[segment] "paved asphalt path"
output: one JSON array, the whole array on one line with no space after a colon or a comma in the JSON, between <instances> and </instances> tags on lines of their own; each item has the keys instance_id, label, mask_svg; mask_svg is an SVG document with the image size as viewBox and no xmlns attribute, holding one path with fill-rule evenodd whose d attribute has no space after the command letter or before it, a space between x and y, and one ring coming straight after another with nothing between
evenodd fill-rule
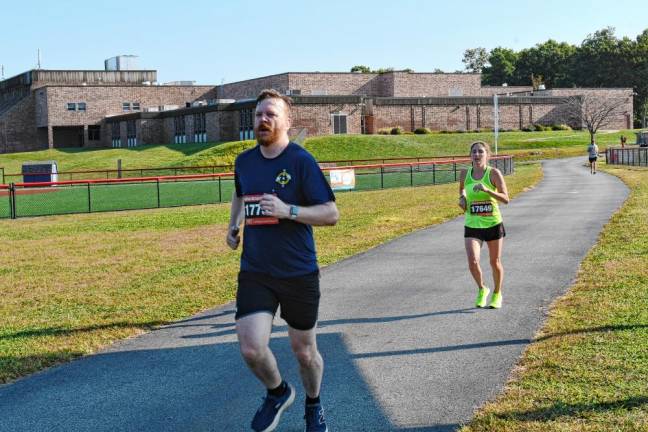
<instances>
[{"instance_id":1,"label":"paved asphalt path","mask_svg":"<svg viewBox=\"0 0 648 432\"><path fill-rule=\"evenodd\" d=\"M500 392L515 363L540 326L551 302L571 285L583 257L595 242L602 227L627 196L627 188L617 179L603 173L590 175L583 158L544 162L545 178L535 189L522 194L502 209L508 234L502 259L505 267L504 308L498 311L472 308L476 289L468 273L463 245L463 222L461 218L411 234L323 269L322 283L323 296L318 341L326 363L322 396L331 431L451 431L470 419L474 409ZM245 431L264 391L242 364L234 331L232 303L149 333L114 345L105 351L0 387L0 431ZM282 419L278 431L303 431L303 391L299 385L296 363L290 352L285 323L278 319L271 344L287 380L297 385L298 398ZM488 268L487 254L482 253L482 266Z\"/></svg>"}]
</instances>

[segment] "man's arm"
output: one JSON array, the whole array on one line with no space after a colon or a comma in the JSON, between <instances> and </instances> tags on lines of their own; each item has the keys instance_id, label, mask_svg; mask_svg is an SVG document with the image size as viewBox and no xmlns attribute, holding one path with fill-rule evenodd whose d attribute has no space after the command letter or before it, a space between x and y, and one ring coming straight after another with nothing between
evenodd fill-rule
<instances>
[{"instance_id":1,"label":"man's arm","mask_svg":"<svg viewBox=\"0 0 648 432\"><path fill-rule=\"evenodd\" d=\"M230 248L235 249L239 246L240 240L239 227L243 219L243 199L237 196L236 191L233 191L231 203L230 215L230 219L227 231L226 242Z\"/></svg>"},{"instance_id":2,"label":"man's arm","mask_svg":"<svg viewBox=\"0 0 648 432\"><path fill-rule=\"evenodd\" d=\"M277 196L269 194L264 194L260 203L263 214L281 219L290 219L305 224L316 226L331 226L336 224L339 219L339 212L334 201L330 201L325 203L309 206L297 206L297 217L291 217L290 209L291 205L283 202Z\"/></svg>"}]
</instances>

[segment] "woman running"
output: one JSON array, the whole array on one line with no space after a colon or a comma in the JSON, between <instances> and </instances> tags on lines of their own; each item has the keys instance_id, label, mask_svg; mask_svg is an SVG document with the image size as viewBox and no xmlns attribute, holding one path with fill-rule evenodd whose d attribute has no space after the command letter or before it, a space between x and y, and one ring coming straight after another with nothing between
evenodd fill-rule
<instances>
[{"instance_id":1,"label":"woman running","mask_svg":"<svg viewBox=\"0 0 648 432\"><path fill-rule=\"evenodd\" d=\"M508 204L509 198L506 183L500 171L496 168L489 166L490 148L488 144L479 140L471 144L470 151L472 167L461 172L459 186L460 194L459 205L465 212L465 228L464 237L469 269L478 287L478 292L475 304L479 307L485 307L490 290L484 285L480 263L480 254L483 241L487 243L494 282L494 291L488 307L493 308L502 308L502 296L501 291L504 271L501 261L501 255L503 239L506 235L498 202Z\"/></svg>"}]
</instances>

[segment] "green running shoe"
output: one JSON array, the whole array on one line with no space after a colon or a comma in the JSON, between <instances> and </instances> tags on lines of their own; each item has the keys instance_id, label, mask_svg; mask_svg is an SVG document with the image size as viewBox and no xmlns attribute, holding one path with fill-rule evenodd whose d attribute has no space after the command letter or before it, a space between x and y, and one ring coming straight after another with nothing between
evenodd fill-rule
<instances>
[{"instance_id":1,"label":"green running shoe","mask_svg":"<svg viewBox=\"0 0 648 432\"><path fill-rule=\"evenodd\" d=\"M502 304L502 297L501 292L496 292L498 293L494 293L491 299L491 301L489 305L489 308L497 309L501 308Z\"/></svg>"},{"instance_id":2,"label":"green running shoe","mask_svg":"<svg viewBox=\"0 0 648 432\"><path fill-rule=\"evenodd\" d=\"M483 287L479 289L477 297L475 301L475 303L476 307L480 307L481 308L485 307L487 302L487 298L490 292L490 289L485 286L483 286Z\"/></svg>"}]
</instances>

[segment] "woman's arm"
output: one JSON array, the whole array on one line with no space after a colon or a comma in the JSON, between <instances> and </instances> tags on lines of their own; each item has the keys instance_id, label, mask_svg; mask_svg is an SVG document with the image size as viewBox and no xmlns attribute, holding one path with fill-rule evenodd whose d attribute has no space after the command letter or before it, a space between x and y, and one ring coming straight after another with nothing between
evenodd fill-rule
<instances>
[{"instance_id":1,"label":"woman's arm","mask_svg":"<svg viewBox=\"0 0 648 432\"><path fill-rule=\"evenodd\" d=\"M493 190L486 187L481 183L477 183L474 188L475 191L483 191L497 200L505 204L508 204L510 200L509 197L506 184L502 174L498 169L494 168L491 170L490 179L491 183L495 186L496 190Z\"/></svg>"},{"instance_id":2,"label":"woman's arm","mask_svg":"<svg viewBox=\"0 0 648 432\"><path fill-rule=\"evenodd\" d=\"M466 201L465 188L464 183L465 185L465 179L467 172L467 170L463 169L465 170L461 170L460 174L459 185L459 199L458 204L463 211L466 211L466 207L467 205Z\"/></svg>"}]
</instances>

